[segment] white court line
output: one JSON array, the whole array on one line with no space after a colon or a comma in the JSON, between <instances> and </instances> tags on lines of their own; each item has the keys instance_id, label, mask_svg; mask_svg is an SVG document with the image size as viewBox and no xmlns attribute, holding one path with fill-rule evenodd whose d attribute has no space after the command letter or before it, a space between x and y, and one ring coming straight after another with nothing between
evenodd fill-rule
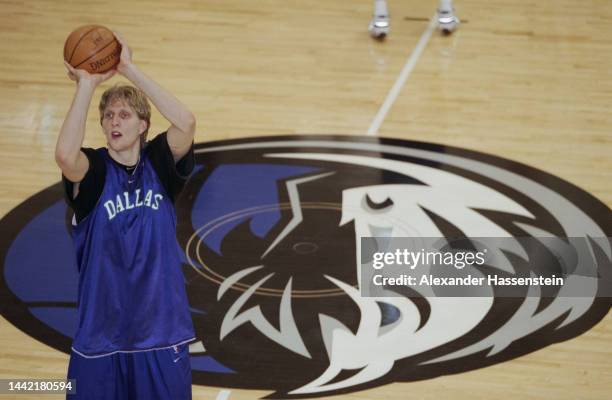
<instances>
[{"instance_id":1,"label":"white court line","mask_svg":"<svg viewBox=\"0 0 612 400\"><path fill-rule=\"evenodd\" d=\"M226 400L228 399L231 392L230 390L221 390L218 394L216 398L216 400Z\"/></svg>"},{"instance_id":2,"label":"white court line","mask_svg":"<svg viewBox=\"0 0 612 400\"><path fill-rule=\"evenodd\" d=\"M376 135L386 116L389 110L395 101L405 83L421 55L437 25L437 16L434 15L416 45L406 62L401 72L375 117L372 122L365 136L372 136Z\"/></svg>"}]
</instances>

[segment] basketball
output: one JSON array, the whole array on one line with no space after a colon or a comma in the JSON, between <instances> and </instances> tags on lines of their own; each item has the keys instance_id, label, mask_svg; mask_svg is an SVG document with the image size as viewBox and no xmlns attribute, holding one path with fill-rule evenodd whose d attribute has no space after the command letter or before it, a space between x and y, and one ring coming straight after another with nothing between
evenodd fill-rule
<instances>
[{"instance_id":1,"label":"basketball","mask_svg":"<svg viewBox=\"0 0 612 400\"><path fill-rule=\"evenodd\" d=\"M69 35L64 46L64 58L73 68L83 69L91 73L103 73L111 69L117 65L120 57L121 47L111 30L103 26L97 25L87 25L78 28Z\"/></svg>"}]
</instances>

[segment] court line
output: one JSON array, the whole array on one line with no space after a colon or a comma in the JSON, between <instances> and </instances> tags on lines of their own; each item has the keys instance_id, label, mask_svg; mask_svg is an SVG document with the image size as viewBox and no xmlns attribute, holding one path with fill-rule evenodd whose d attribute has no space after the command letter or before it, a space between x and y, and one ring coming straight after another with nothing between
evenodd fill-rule
<instances>
[{"instance_id":1,"label":"court line","mask_svg":"<svg viewBox=\"0 0 612 400\"><path fill-rule=\"evenodd\" d=\"M216 400L226 400L228 399L231 392L232 391L228 390L224 389L219 392L216 398Z\"/></svg>"},{"instance_id":2,"label":"court line","mask_svg":"<svg viewBox=\"0 0 612 400\"><path fill-rule=\"evenodd\" d=\"M376 135L386 116L389 110L395 101L405 83L415 66L433 33L437 26L437 17L435 14L430 20L428 26L421 36L414 49L407 60L399 75L373 120L365 136L372 136Z\"/></svg>"}]
</instances>

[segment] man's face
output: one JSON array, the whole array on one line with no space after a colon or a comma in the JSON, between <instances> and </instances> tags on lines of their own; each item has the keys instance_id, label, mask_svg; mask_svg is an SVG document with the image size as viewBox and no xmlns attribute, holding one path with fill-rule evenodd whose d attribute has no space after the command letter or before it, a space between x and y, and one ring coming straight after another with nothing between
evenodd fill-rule
<instances>
[{"instance_id":1,"label":"man's face","mask_svg":"<svg viewBox=\"0 0 612 400\"><path fill-rule=\"evenodd\" d=\"M129 106L123 99L115 99L104 111L102 121L102 127L107 140L108 146L115 151L120 151L128 149L136 145L140 145L140 136L146 129L146 121L140 119L134 109Z\"/></svg>"}]
</instances>

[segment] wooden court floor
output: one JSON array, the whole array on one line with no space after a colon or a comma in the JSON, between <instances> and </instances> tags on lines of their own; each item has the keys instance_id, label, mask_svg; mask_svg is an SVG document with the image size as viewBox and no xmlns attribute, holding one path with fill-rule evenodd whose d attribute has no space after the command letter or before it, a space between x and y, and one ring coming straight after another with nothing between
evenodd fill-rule
<instances>
[{"instance_id":1,"label":"wooden court floor","mask_svg":"<svg viewBox=\"0 0 612 400\"><path fill-rule=\"evenodd\" d=\"M366 33L373 6L370 1L327 1L233 0L106 2L0 0L0 93L0 215L4 215L32 195L60 180L54 160L55 141L75 88L66 76L61 58L64 39L77 26L98 22L121 32L133 49L135 63L189 106L198 119L196 142L270 135L317 134L365 135L435 10L435 1L389 0L393 29L386 42L374 42ZM445 144L497 155L546 171L574 184L612 207L612 117L612 1L459 0L455 6L464 23L456 33L446 38L435 32L375 135ZM392 384L336 397L344 399L607 399L612 391L612 320L609 315L585 334L503 363L473 371L411 383ZM38 342L2 319L0 323L0 378L65 378L68 356ZM85 146L97 147L105 145L98 123L95 103L90 108ZM230 400L262 398L267 392L227 388ZM194 386L194 399L215 399L224 388ZM151 132L162 132L167 124L155 110ZM97 96L109 85L122 78L115 78L98 89Z\"/></svg>"}]
</instances>

